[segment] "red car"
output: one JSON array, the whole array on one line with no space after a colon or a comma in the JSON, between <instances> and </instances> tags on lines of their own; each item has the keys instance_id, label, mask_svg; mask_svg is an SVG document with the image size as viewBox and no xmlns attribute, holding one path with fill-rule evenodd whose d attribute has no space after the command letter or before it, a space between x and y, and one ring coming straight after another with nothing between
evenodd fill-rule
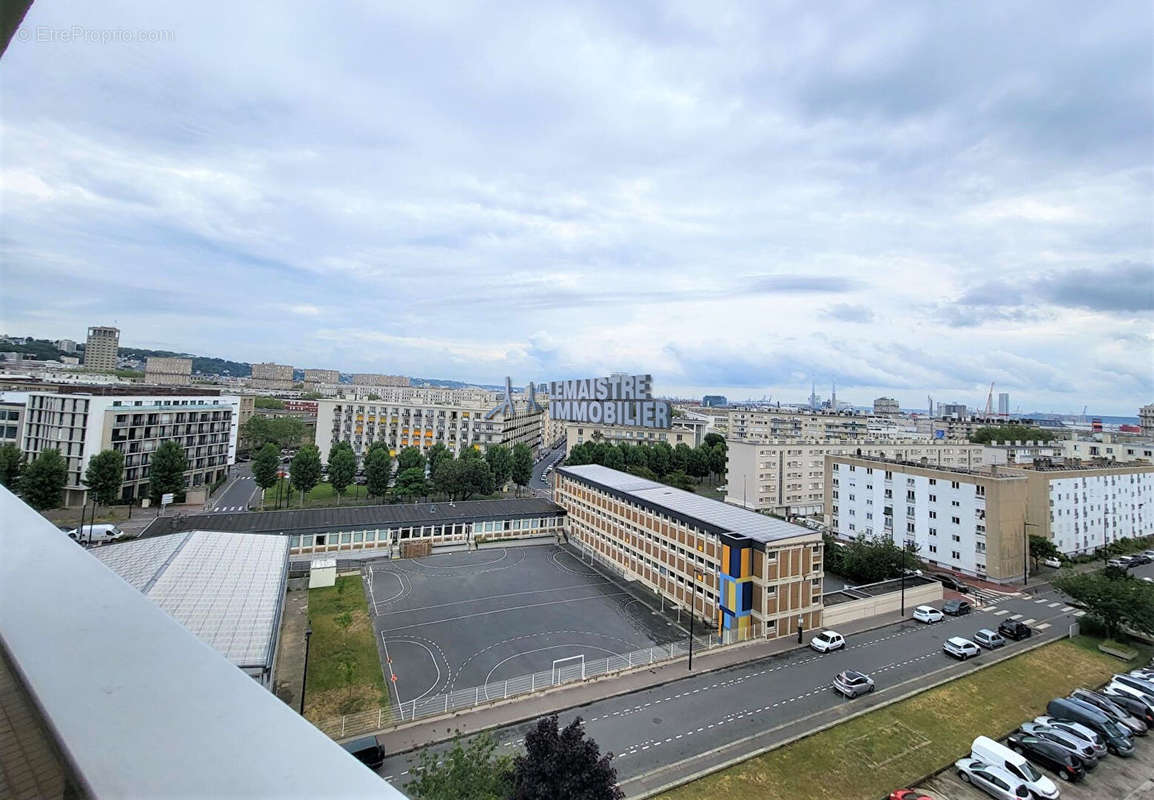
<instances>
[{"instance_id":1,"label":"red car","mask_svg":"<svg viewBox=\"0 0 1154 800\"><path fill-rule=\"evenodd\" d=\"M903 789L892 792L889 796L889 800L934 800L928 796L910 789Z\"/></svg>"}]
</instances>

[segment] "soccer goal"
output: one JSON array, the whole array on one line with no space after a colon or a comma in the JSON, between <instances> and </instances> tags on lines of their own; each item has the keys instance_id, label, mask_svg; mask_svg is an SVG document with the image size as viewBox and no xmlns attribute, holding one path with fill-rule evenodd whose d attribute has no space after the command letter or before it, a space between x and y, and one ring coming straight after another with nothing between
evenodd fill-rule
<instances>
[{"instance_id":1,"label":"soccer goal","mask_svg":"<svg viewBox=\"0 0 1154 800\"><path fill-rule=\"evenodd\" d=\"M585 657L584 654L560 659L555 659L552 664L552 684L555 685L570 680L585 678Z\"/></svg>"}]
</instances>

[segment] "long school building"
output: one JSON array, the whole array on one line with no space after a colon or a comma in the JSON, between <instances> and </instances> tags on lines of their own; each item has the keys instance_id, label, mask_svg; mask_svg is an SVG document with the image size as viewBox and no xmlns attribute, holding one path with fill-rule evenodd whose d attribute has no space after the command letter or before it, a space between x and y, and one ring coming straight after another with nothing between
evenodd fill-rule
<instances>
[{"instance_id":1,"label":"long school building","mask_svg":"<svg viewBox=\"0 0 1154 800\"><path fill-rule=\"evenodd\" d=\"M711 622L727 642L755 637L775 638L797 634L799 624L807 631L822 623L822 542L818 532L598 465L558 467L555 482L555 500L567 513L570 541L591 551L605 565Z\"/></svg>"}]
</instances>

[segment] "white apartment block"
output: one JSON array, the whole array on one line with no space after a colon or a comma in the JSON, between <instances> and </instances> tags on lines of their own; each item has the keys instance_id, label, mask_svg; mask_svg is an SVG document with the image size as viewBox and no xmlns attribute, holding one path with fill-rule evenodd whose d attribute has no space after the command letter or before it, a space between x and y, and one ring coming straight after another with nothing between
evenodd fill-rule
<instances>
[{"instance_id":1,"label":"white apartment block","mask_svg":"<svg viewBox=\"0 0 1154 800\"><path fill-rule=\"evenodd\" d=\"M1149 438L1154 439L1154 404L1147 404L1139 409L1139 419L1142 435Z\"/></svg>"},{"instance_id":2,"label":"white apartment block","mask_svg":"<svg viewBox=\"0 0 1154 800\"><path fill-rule=\"evenodd\" d=\"M866 438L869 418L847 414L777 410L730 409L728 413L728 437L766 441L788 439L831 440L845 441Z\"/></svg>"},{"instance_id":3,"label":"white apartment block","mask_svg":"<svg viewBox=\"0 0 1154 800\"><path fill-rule=\"evenodd\" d=\"M752 441L729 438L727 442L727 491L726 502L783 516L805 516L822 514L825 509L825 456L830 455L848 455L894 459L947 467L975 468L983 464L983 447L978 445L920 440L862 441L847 443L823 441Z\"/></svg>"},{"instance_id":4,"label":"white apartment block","mask_svg":"<svg viewBox=\"0 0 1154 800\"><path fill-rule=\"evenodd\" d=\"M1078 439L1064 440L1053 442L1060 456L1066 459L1079 459L1085 461L1103 460L1124 463L1129 463L1142 461L1154 463L1154 440L1144 441L1114 436L1110 434L1100 434L1097 438L1086 440Z\"/></svg>"},{"instance_id":5,"label":"white apartment block","mask_svg":"<svg viewBox=\"0 0 1154 800\"><path fill-rule=\"evenodd\" d=\"M12 444L22 448L23 440L23 423L27 402L28 393L22 392L0 391L0 445Z\"/></svg>"},{"instance_id":6,"label":"white apartment block","mask_svg":"<svg viewBox=\"0 0 1154 800\"><path fill-rule=\"evenodd\" d=\"M1038 511L1030 516L1038 523L1030 532L1048 536L1062 552L1070 555L1090 553L1097 548L1120 539L1144 536L1154 533L1154 466L1134 464L1126 467L1052 468L1036 473L1046 480L1031 493L1031 498Z\"/></svg>"},{"instance_id":7,"label":"white apartment block","mask_svg":"<svg viewBox=\"0 0 1154 800\"><path fill-rule=\"evenodd\" d=\"M325 460L334 441L348 441L359 458L366 453L373 442L384 442L395 455L402 448L411 446L426 451L437 443L445 444L455 455L469 447L484 449L490 445L499 444L510 447L524 442L535 453L542 443L544 411L529 411L523 402L515 401L515 415L488 415L493 403L463 401L439 403L403 402L344 398L317 400L316 444Z\"/></svg>"},{"instance_id":8,"label":"white apartment block","mask_svg":"<svg viewBox=\"0 0 1154 800\"><path fill-rule=\"evenodd\" d=\"M209 485L227 474L228 466L235 462L240 398L209 393L189 394L158 390L148 393L27 393L22 448L31 460L44 450L57 449L67 462L68 472L65 494L65 506L83 505L88 492L81 480L92 456L108 448L125 453L125 469L121 498L129 501L149 495L148 465L151 453L164 441L175 440L183 446L190 466L185 475L188 489Z\"/></svg>"}]
</instances>

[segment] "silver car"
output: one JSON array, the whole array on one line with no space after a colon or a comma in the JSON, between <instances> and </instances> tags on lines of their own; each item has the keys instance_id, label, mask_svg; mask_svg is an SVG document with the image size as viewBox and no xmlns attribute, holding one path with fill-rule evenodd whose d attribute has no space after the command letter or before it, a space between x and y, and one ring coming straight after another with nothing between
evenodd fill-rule
<instances>
[{"instance_id":1,"label":"silver car","mask_svg":"<svg viewBox=\"0 0 1154 800\"><path fill-rule=\"evenodd\" d=\"M852 699L864 694L873 692L875 688L873 680L865 674L850 670L839 673L833 681L833 688L847 698Z\"/></svg>"},{"instance_id":2,"label":"silver car","mask_svg":"<svg viewBox=\"0 0 1154 800\"><path fill-rule=\"evenodd\" d=\"M1075 735L1059 728L1028 721L1019 727L1022 732L1048 742L1079 758L1087 770L1093 769L1101 758L1107 753L1105 747L1099 753L1092 742L1082 739Z\"/></svg>"},{"instance_id":3,"label":"silver car","mask_svg":"<svg viewBox=\"0 0 1154 800\"><path fill-rule=\"evenodd\" d=\"M1034 719L1035 723L1062 731L1090 744L1094 749L1095 755L1100 759L1107 754L1108 748L1102 736L1095 731L1079 723L1068 720L1062 720L1043 715Z\"/></svg>"},{"instance_id":4,"label":"silver car","mask_svg":"<svg viewBox=\"0 0 1154 800\"><path fill-rule=\"evenodd\" d=\"M1029 787L1018 777L1013 775L1003 768L991 765L977 759L966 757L955 762L959 777L963 782L972 784L998 800L1029 800L1031 793Z\"/></svg>"}]
</instances>

